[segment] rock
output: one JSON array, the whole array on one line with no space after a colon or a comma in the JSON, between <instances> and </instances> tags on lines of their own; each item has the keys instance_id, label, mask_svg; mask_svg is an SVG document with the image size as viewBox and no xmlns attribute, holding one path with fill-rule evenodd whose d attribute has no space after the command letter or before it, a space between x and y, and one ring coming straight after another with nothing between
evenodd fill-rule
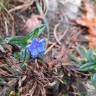
<instances>
[{"instance_id":1,"label":"rock","mask_svg":"<svg viewBox=\"0 0 96 96\"><path fill-rule=\"evenodd\" d=\"M46 16L48 20L50 28L49 31L50 29L50 37L52 40L50 41L55 41L51 38L55 38L54 37L53 33L55 25L59 23L60 23L60 25L56 31L61 32L60 34L62 34L66 29L67 27L69 30L70 26L70 20L73 20L78 18L79 13L80 14L79 10L80 12L79 8L81 7L81 2L82 4L81 0L49 0L48 3L49 1L48 6L49 4L47 15Z\"/></svg>"},{"instance_id":2,"label":"rock","mask_svg":"<svg viewBox=\"0 0 96 96\"><path fill-rule=\"evenodd\" d=\"M49 4L48 10L48 14L46 15L50 15L51 13L52 16L49 18L54 18L54 17L55 13L59 13L57 11L63 10L62 11L62 13L65 17L65 14L68 18L72 19L76 19L76 18L78 14L79 9L81 6L81 0L49 0L48 3L49 3L48 6ZM53 15L53 14L54 14L54 15Z\"/></svg>"}]
</instances>

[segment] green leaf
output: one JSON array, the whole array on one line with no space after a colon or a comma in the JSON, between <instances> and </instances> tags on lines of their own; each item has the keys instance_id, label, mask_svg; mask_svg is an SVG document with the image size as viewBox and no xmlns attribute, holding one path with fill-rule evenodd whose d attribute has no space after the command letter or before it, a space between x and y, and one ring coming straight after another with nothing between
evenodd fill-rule
<instances>
[{"instance_id":1,"label":"green leaf","mask_svg":"<svg viewBox=\"0 0 96 96\"><path fill-rule=\"evenodd\" d=\"M80 66L81 63L74 54L70 54L69 57L70 61L71 61L76 64L79 64Z\"/></svg>"},{"instance_id":2,"label":"green leaf","mask_svg":"<svg viewBox=\"0 0 96 96\"><path fill-rule=\"evenodd\" d=\"M38 38L40 34L44 31L45 27L44 24L43 26L39 26L41 27L35 29L33 32L29 33L25 36L23 37L22 42L23 44L27 44L28 39L29 40L32 40L34 38Z\"/></svg>"},{"instance_id":3,"label":"green leaf","mask_svg":"<svg viewBox=\"0 0 96 96\"><path fill-rule=\"evenodd\" d=\"M28 61L30 57L30 53L25 49L27 48L23 48L20 53L20 61L23 62L27 62Z\"/></svg>"},{"instance_id":4,"label":"green leaf","mask_svg":"<svg viewBox=\"0 0 96 96\"><path fill-rule=\"evenodd\" d=\"M96 56L94 55L92 50L91 49L87 50L86 48L80 48L80 55L84 57L84 59L85 57L87 61L91 62L95 60L96 60Z\"/></svg>"},{"instance_id":5,"label":"green leaf","mask_svg":"<svg viewBox=\"0 0 96 96\"><path fill-rule=\"evenodd\" d=\"M94 62L96 60L96 56L94 55L92 50L90 48L87 52L87 60L91 62Z\"/></svg>"},{"instance_id":6,"label":"green leaf","mask_svg":"<svg viewBox=\"0 0 96 96\"><path fill-rule=\"evenodd\" d=\"M32 32L29 33L25 36L18 36L10 37L6 38L3 42L4 43L14 44L18 46L25 47L29 39L30 40L31 40L35 38L38 38L40 34L44 31L45 27L46 26L42 25L40 26L32 31Z\"/></svg>"},{"instance_id":7,"label":"green leaf","mask_svg":"<svg viewBox=\"0 0 96 96\"><path fill-rule=\"evenodd\" d=\"M48 21L44 15L43 19L43 23L44 23L47 30L46 29L48 40L49 40L50 33L49 29L49 25ZM36 5L39 13L42 17L43 13L42 6L41 7L40 2L36 1ZM47 6L48 8L48 0L45 0ZM48 41L47 42L48 44Z\"/></svg>"},{"instance_id":8,"label":"green leaf","mask_svg":"<svg viewBox=\"0 0 96 96\"><path fill-rule=\"evenodd\" d=\"M94 87L96 87L96 73L94 73L91 78L91 81Z\"/></svg>"},{"instance_id":9,"label":"green leaf","mask_svg":"<svg viewBox=\"0 0 96 96\"><path fill-rule=\"evenodd\" d=\"M0 82L4 81L3 77L0 76Z\"/></svg>"},{"instance_id":10,"label":"green leaf","mask_svg":"<svg viewBox=\"0 0 96 96\"><path fill-rule=\"evenodd\" d=\"M96 0L92 0L95 4L96 4Z\"/></svg>"},{"instance_id":11,"label":"green leaf","mask_svg":"<svg viewBox=\"0 0 96 96\"><path fill-rule=\"evenodd\" d=\"M16 36L12 37L8 37L4 39L3 44L8 43L15 44L16 45L20 45L21 43L21 39L22 41L23 36Z\"/></svg>"},{"instance_id":12,"label":"green leaf","mask_svg":"<svg viewBox=\"0 0 96 96\"><path fill-rule=\"evenodd\" d=\"M87 57L87 49L83 47L84 48L80 48L79 52L81 56L86 57Z\"/></svg>"},{"instance_id":13,"label":"green leaf","mask_svg":"<svg viewBox=\"0 0 96 96\"><path fill-rule=\"evenodd\" d=\"M0 37L0 45L2 43L3 39L3 38Z\"/></svg>"},{"instance_id":14,"label":"green leaf","mask_svg":"<svg viewBox=\"0 0 96 96\"><path fill-rule=\"evenodd\" d=\"M28 62L30 58L30 53L25 49L27 48L23 48L21 51L19 57L21 63L22 61L21 67L23 70L26 69L26 68L28 64Z\"/></svg>"},{"instance_id":15,"label":"green leaf","mask_svg":"<svg viewBox=\"0 0 96 96\"><path fill-rule=\"evenodd\" d=\"M81 66L80 67L80 71L89 71L96 68L96 63L92 62L89 62Z\"/></svg>"}]
</instances>

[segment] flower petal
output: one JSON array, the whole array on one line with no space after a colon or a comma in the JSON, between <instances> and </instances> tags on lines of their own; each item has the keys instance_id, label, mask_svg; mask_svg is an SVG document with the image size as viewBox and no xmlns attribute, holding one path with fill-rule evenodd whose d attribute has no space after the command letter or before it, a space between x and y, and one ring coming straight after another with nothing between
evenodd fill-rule
<instances>
[{"instance_id":1,"label":"flower petal","mask_svg":"<svg viewBox=\"0 0 96 96\"><path fill-rule=\"evenodd\" d=\"M33 38L31 45L33 46L34 45L38 45L39 41L36 37L34 40Z\"/></svg>"},{"instance_id":2,"label":"flower petal","mask_svg":"<svg viewBox=\"0 0 96 96\"><path fill-rule=\"evenodd\" d=\"M42 46L40 47L39 45L38 49L37 49L39 54L44 54L44 53L46 49L46 48Z\"/></svg>"},{"instance_id":3,"label":"flower petal","mask_svg":"<svg viewBox=\"0 0 96 96\"><path fill-rule=\"evenodd\" d=\"M38 51L34 49L34 50L31 51L31 54L32 58L36 58L38 55Z\"/></svg>"},{"instance_id":4,"label":"flower petal","mask_svg":"<svg viewBox=\"0 0 96 96\"><path fill-rule=\"evenodd\" d=\"M31 52L32 50L37 49L33 46L37 46L37 48L39 43L38 39L33 39L31 44L27 45L27 49Z\"/></svg>"},{"instance_id":5,"label":"flower petal","mask_svg":"<svg viewBox=\"0 0 96 96\"><path fill-rule=\"evenodd\" d=\"M27 47L26 47L31 54L32 58L36 58L39 54L44 54L44 53L46 49L45 47L46 39L41 39L39 42L39 40L35 38L36 39L33 39L31 44L27 45Z\"/></svg>"},{"instance_id":6,"label":"flower petal","mask_svg":"<svg viewBox=\"0 0 96 96\"><path fill-rule=\"evenodd\" d=\"M45 47L46 39L44 39L46 38L42 39L39 41L38 52L38 53L43 54L45 52L46 48Z\"/></svg>"},{"instance_id":7,"label":"flower petal","mask_svg":"<svg viewBox=\"0 0 96 96\"><path fill-rule=\"evenodd\" d=\"M43 45L41 46L45 46L46 41L45 37L44 39L42 39L38 42L41 44Z\"/></svg>"}]
</instances>

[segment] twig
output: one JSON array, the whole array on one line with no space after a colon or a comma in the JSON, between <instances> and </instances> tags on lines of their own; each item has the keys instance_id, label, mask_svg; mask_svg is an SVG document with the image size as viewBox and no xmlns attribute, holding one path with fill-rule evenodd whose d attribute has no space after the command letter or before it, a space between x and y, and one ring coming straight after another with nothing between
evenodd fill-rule
<instances>
[{"instance_id":1,"label":"twig","mask_svg":"<svg viewBox=\"0 0 96 96\"><path fill-rule=\"evenodd\" d=\"M58 40L57 31L58 26L59 28L60 23L59 23L55 25L54 32L54 36L58 44L61 45L61 43L59 39Z\"/></svg>"},{"instance_id":2,"label":"twig","mask_svg":"<svg viewBox=\"0 0 96 96\"><path fill-rule=\"evenodd\" d=\"M6 36L9 36L8 27L7 23L7 19L5 18L4 17L5 21L4 19L5 23L4 21L5 25L5 28Z\"/></svg>"},{"instance_id":3,"label":"twig","mask_svg":"<svg viewBox=\"0 0 96 96\"><path fill-rule=\"evenodd\" d=\"M44 54L46 55L50 50L51 52L51 50L56 44L57 43L53 43L45 52Z\"/></svg>"},{"instance_id":4,"label":"twig","mask_svg":"<svg viewBox=\"0 0 96 96\"><path fill-rule=\"evenodd\" d=\"M51 49L58 43L53 43L45 52L44 54L46 55L47 53L51 51ZM62 36L58 39L59 41L62 40L64 36L65 36L68 31L68 29L66 29Z\"/></svg>"},{"instance_id":5,"label":"twig","mask_svg":"<svg viewBox=\"0 0 96 96\"><path fill-rule=\"evenodd\" d=\"M33 1L32 1L27 4L20 5L15 7L15 8L10 9L8 12L11 13L11 12L19 10L24 8L28 8L29 6L33 4Z\"/></svg>"}]
</instances>

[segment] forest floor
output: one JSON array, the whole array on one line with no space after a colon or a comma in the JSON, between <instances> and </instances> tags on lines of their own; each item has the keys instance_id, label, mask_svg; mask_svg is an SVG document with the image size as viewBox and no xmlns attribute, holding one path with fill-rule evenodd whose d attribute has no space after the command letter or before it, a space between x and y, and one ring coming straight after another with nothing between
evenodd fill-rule
<instances>
[{"instance_id":1,"label":"forest floor","mask_svg":"<svg viewBox=\"0 0 96 96\"><path fill-rule=\"evenodd\" d=\"M95 44L96 38L95 39L96 33L96 16L95 11L96 7L95 3L91 1L87 0L52 0L1 0L0 3L0 91L0 96L96 96L96 91L95 87L89 82L90 74L88 71L83 72L79 70L80 65L83 60L86 59L81 56L80 49L86 48L87 49L91 49L96 48L96 42ZM44 29L42 27L43 23L46 28L39 38L46 38L46 50L44 53L44 60L40 59L35 59L27 57L26 53L22 53L26 51L21 52L21 48L22 49L29 44L30 44L30 40L25 38L31 38L33 35L31 36L31 32L36 35L35 33L39 30L39 31ZM23 45L18 46L20 43L25 44L22 48L20 47ZM25 39L20 38L18 39L19 36L23 37L24 35ZM2 41L3 42L2 38L5 39L3 45ZM22 42L20 42L21 39ZM20 59L19 57L20 54ZM23 57L23 62L22 60Z\"/></svg>"}]
</instances>

